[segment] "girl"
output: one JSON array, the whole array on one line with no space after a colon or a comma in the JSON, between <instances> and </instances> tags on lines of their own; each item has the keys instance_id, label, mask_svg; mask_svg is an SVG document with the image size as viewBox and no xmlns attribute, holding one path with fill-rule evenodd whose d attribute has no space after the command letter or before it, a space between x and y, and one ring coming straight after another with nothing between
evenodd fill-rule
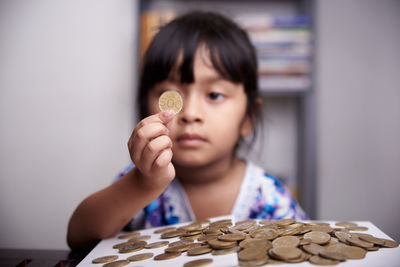
<instances>
[{"instance_id":1,"label":"girl","mask_svg":"<svg viewBox=\"0 0 400 267\"><path fill-rule=\"evenodd\" d=\"M288 189L276 179L266 174L257 166L236 156L235 151L241 140L252 133L261 103L257 89L257 62L255 53L246 33L230 20L218 14L205 12L193 12L176 19L161 29L152 42L146 53L140 81L138 102L141 120L134 129L128 143L129 152L133 163L115 183L85 199L76 209L70 220L68 231L68 243L72 249L87 249L103 238L113 236L125 226L130 230L165 225L223 215L232 214L237 221L250 218L275 219L287 218L306 219L305 214L290 194ZM176 90L181 94L184 102L183 109L177 115L172 111L159 112L158 99L165 90Z\"/></svg>"}]
</instances>

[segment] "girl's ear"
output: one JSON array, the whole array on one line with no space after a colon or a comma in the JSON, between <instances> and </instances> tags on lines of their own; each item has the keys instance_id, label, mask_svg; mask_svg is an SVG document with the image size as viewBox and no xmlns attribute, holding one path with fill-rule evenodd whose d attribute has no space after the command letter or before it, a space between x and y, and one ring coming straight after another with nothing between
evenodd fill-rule
<instances>
[{"instance_id":1,"label":"girl's ear","mask_svg":"<svg viewBox=\"0 0 400 267\"><path fill-rule=\"evenodd\" d=\"M261 112L263 100L259 97L260 98L257 98L255 102L256 106L254 116L247 114L241 126L240 131L240 136L243 138L247 137L250 135L253 130L255 119L259 112Z\"/></svg>"}]
</instances>

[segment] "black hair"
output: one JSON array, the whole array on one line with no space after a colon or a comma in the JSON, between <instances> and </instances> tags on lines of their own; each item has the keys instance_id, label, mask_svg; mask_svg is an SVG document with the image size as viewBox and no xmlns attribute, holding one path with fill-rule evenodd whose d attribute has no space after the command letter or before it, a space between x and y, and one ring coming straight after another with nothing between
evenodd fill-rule
<instances>
[{"instance_id":1,"label":"black hair","mask_svg":"<svg viewBox=\"0 0 400 267\"><path fill-rule=\"evenodd\" d=\"M193 67L195 54L198 47L204 44L209 49L211 59L213 66L222 77L235 83L242 83L247 97L247 107L246 112L255 124L259 106L256 101L259 96L258 90L257 60L255 51L246 32L231 20L218 13L202 11L192 11L177 18L161 28L152 41L144 55L142 64L138 95L139 117L142 119L150 115L148 108L148 95L150 90L159 83L164 81L170 76L173 71L177 71L180 78L180 82L189 84L194 82ZM182 61L180 66L176 66L178 56L182 53Z\"/></svg>"}]
</instances>

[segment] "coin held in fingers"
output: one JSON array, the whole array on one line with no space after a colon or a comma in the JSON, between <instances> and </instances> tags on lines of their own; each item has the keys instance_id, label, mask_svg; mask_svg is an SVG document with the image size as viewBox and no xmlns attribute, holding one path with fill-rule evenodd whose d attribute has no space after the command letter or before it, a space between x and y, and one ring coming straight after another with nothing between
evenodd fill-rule
<instances>
[{"instance_id":1,"label":"coin held in fingers","mask_svg":"<svg viewBox=\"0 0 400 267\"><path fill-rule=\"evenodd\" d=\"M180 112L183 106L183 101L181 96L178 92L173 90L163 92L159 98L159 107L161 111L172 110L173 110L176 114Z\"/></svg>"}]
</instances>

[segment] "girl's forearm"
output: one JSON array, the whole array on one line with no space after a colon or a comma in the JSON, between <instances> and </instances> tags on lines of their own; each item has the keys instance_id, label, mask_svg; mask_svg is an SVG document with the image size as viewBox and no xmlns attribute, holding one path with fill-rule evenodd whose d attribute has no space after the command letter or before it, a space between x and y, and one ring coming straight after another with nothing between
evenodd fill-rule
<instances>
[{"instance_id":1,"label":"girl's forearm","mask_svg":"<svg viewBox=\"0 0 400 267\"><path fill-rule=\"evenodd\" d=\"M100 240L114 235L124 227L132 218L136 214L153 200L160 195L164 188L145 188L142 184L140 174L135 168L116 182L108 187L95 193L83 200L74 212L70 220L68 228L67 240L70 247L75 250L83 250L91 248Z\"/></svg>"}]
</instances>

